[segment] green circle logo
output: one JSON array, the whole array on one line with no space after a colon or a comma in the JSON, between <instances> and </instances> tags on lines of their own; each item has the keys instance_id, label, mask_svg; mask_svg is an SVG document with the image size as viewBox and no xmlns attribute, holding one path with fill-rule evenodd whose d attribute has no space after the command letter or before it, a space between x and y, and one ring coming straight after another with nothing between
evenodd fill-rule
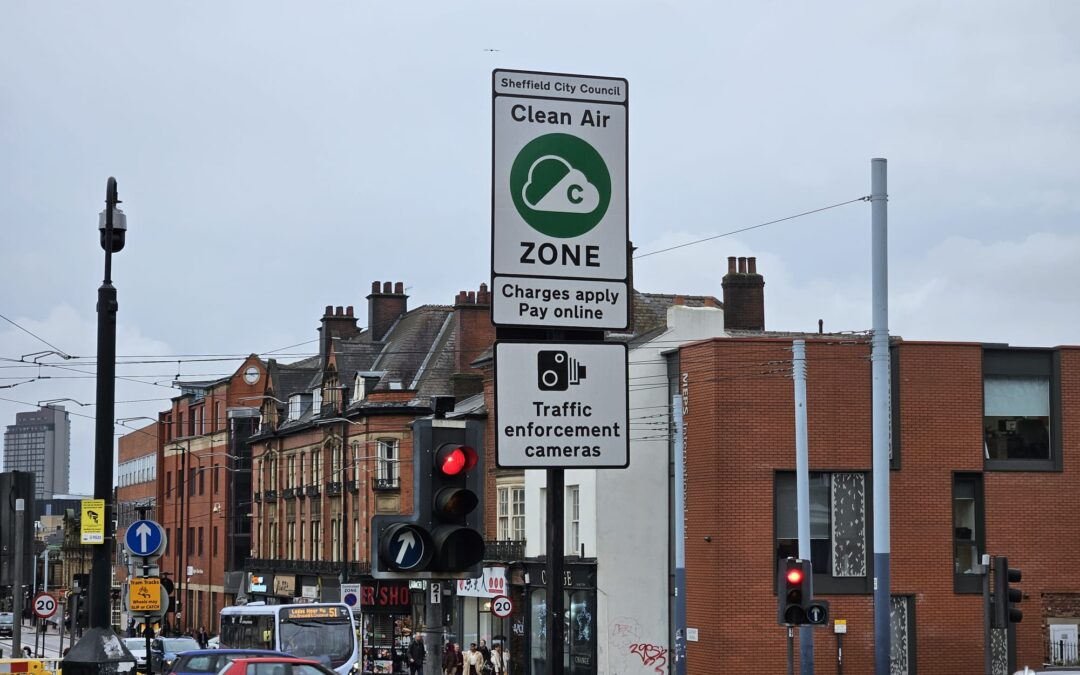
<instances>
[{"instance_id":1,"label":"green circle logo","mask_svg":"<svg viewBox=\"0 0 1080 675\"><path fill-rule=\"evenodd\" d=\"M513 162L509 178L511 195L518 213L534 229L550 237L567 238L579 236L593 229L603 217L610 203L611 191L610 175L601 155L589 144L578 137L562 133L553 133L537 137L524 146Z\"/></svg>"}]
</instances>

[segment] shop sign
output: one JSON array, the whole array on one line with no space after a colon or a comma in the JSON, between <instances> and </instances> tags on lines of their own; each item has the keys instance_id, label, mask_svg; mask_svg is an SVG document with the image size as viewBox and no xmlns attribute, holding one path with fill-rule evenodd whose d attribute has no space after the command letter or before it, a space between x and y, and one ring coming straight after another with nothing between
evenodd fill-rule
<instances>
[{"instance_id":1,"label":"shop sign","mask_svg":"<svg viewBox=\"0 0 1080 675\"><path fill-rule=\"evenodd\" d=\"M273 589L275 595L287 596L291 597L295 595L296 583L295 585L296 577L293 575L277 575L274 579Z\"/></svg>"},{"instance_id":2,"label":"shop sign","mask_svg":"<svg viewBox=\"0 0 1080 675\"><path fill-rule=\"evenodd\" d=\"M360 598L362 609L369 611L381 611L401 613L409 612L411 605L410 592L407 582L375 582L374 584L362 584Z\"/></svg>"},{"instance_id":3,"label":"shop sign","mask_svg":"<svg viewBox=\"0 0 1080 675\"><path fill-rule=\"evenodd\" d=\"M484 567L482 577L473 579L457 580L456 594L459 596L491 598L507 594L507 568L501 567Z\"/></svg>"},{"instance_id":4,"label":"shop sign","mask_svg":"<svg viewBox=\"0 0 1080 675\"><path fill-rule=\"evenodd\" d=\"M249 574L248 591L252 593L267 593L269 587L266 576L257 574Z\"/></svg>"}]
</instances>

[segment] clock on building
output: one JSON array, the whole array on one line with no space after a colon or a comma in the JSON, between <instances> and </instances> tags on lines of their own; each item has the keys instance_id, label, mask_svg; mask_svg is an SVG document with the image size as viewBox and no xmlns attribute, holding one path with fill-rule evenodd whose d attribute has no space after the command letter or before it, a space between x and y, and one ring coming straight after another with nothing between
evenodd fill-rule
<instances>
[{"instance_id":1,"label":"clock on building","mask_svg":"<svg viewBox=\"0 0 1080 675\"><path fill-rule=\"evenodd\" d=\"M243 376L244 380L247 384L252 385L256 384L260 378L260 370L255 366L250 366L244 371Z\"/></svg>"}]
</instances>

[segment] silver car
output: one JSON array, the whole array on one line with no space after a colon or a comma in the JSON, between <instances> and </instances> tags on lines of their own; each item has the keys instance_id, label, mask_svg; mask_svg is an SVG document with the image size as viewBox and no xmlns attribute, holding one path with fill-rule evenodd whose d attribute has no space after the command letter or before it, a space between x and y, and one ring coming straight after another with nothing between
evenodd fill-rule
<instances>
[{"instance_id":1,"label":"silver car","mask_svg":"<svg viewBox=\"0 0 1080 675\"><path fill-rule=\"evenodd\" d=\"M133 638L124 638L123 642L125 646L132 654L136 660L136 664L139 669L145 669L146 661L146 641L145 637L137 637Z\"/></svg>"}]
</instances>

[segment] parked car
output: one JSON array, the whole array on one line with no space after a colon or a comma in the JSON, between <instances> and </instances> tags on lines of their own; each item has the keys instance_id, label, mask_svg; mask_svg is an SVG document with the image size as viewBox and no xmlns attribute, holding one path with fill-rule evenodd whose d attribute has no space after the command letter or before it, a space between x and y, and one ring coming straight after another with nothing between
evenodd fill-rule
<instances>
[{"instance_id":1,"label":"parked car","mask_svg":"<svg viewBox=\"0 0 1080 675\"><path fill-rule=\"evenodd\" d=\"M252 649L212 649L208 648L185 652L177 657L170 670L171 675L204 675L217 673L234 660L245 658L266 658L273 657L288 658L287 654L270 650Z\"/></svg>"},{"instance_id":2,"label":"parked car","mask_svg":"<svg viewBox=\"0 0 1080 675\"><path fill-rule=\"evenodd\" d=\"M0 612L0 636L13 637L14 614L10 612Z\"/></svg>"},{"instance_id":3,"label":"parked car","mask_svg":"<svg viewBox=\"0 0 1080 675\"><path fill-rule=\"evenodd\" d=\"M207 648L210 649L219 649L220 641L220 636L215 636L208 639Z\"/></svg>"},{"instance_id":4,"label":"parked car","mask_svg":"<svg viewBox=\"0 0 1080 675\"><path fill-rule=\"evenodd\" d=\"M168 673L178 656L183 652L199 650L199 645L192 637L159 638L153 638L151 643L150 664L151 672L160 673Z\"/></svg>"},{"instance_id":5,"label":"parked car","mask_svg":"<svg viewBox=\"0 0 1080 675\"><path fill-rule=\"evenodd\" d=\"M145 637L137 637L135 638L124 638L123 643L136 659L136 667L141 670L145 668L147 656L146 652Z\"/></svg>"},{"instance_id":6,"label":"parked car","mask_svg":"<svg viewBox=\"0 0 1080 675\"><path fill-rule=\"evenodd\" d=\"M304 659L289 657L270 657L268 658L240 658L233 661L219 671L217 675L336 675L335 671L331 670L316 662Z\"/></svg>"}]
</instances>

